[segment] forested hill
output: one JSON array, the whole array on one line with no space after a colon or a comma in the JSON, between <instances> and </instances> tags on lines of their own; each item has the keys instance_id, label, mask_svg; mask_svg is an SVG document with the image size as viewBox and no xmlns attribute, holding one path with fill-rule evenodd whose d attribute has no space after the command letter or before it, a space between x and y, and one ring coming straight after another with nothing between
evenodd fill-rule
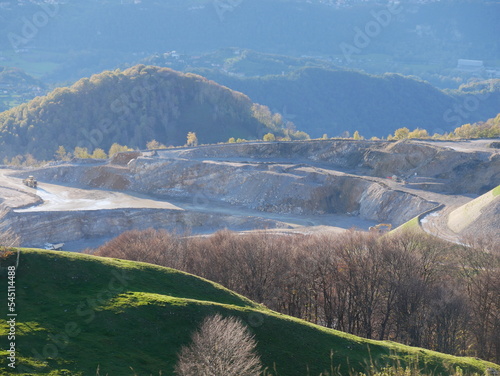
<instances>
[{"instance_id":1,"label":"forested hill","mask_svg":"<svg viewBox=\"0 0 500 376\"><path fill-rule=\"evenodd\" d=\"M293 121L298 128L308 133L313 137L321 137L325 132L329 136L338 136L347 130L352 134L356 129L365 137L384 137L401 127L415 128L420 127L432 132L442 133L451 131L462 124L480 121L496 116L499 110L500 96L500 80L491 80L478 86L473 84L454 91L442 91L425 82L397 74L386 74L377 76L351 71L316 68L304 68L288 74L263 77L245 78L227 75L211 70L198 70L197 72L226 86L245 93L253 100L283 114L286 120Z\"/></svg>"},{"instance_id":2,"label":"forested hill","mask_svg":"<svg viewBox=\"0 0 500 376\"><path fill-rule=\"evenodd\" d=\"M270 111L263 106L254 105L248 97L194 74L184 74L165 68L139 65L124 71L108 71L80 80L68 88L58 88L48 95L40 97L0 114L0 152L2 157L28 153L39 159L52 159L60 144L70 151L77 146L86 148L91 152L98 147L107 151L114 142L131 147L145 148L147 142L154 139L166 145L185 145L187 132L195 132L200 143L213 143L227 140L231 137L252 139L260 138L270 130L267 126L276 127L273 132L279 134L280 124L272 121Z\"/></svg>"}]
</instances>

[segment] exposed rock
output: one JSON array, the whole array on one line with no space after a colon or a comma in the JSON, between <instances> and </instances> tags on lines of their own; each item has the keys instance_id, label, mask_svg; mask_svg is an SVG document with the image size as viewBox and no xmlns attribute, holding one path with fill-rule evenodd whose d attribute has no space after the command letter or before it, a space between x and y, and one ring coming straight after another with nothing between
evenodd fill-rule
<instances>
[{"instance_id":1,"label":"exposed rock","mask_svg":"<svg viewBox=\"0 0 500 376\"><path fill-rule=\"evenodd\" d=\"M239 216L170 210L150 209L119 209L115 210L99 210L85 211L9 213L6 220L2 223L3 228L12 228L20 238L21 245L39 247L47 242L56 243L84 239L115 236L127 230L152 228L183 232L207 233L229 226L236 230L275 228L288 228L288 225L278 221Z\"/></svg>"},{"instance_id":2,"label":"exposed rock","mask_svg":"<svg viewBox=\"0 0 500 376\"><path fill-rule=\"evenodd\" d=\"M500 183L500 152L495 149L481 148L469 150L467 145L428 143L411 141L389 142L326 140L303 142L244 143L161 150L143 153L138 152L119 154L109 162L59 164L48 166L33 172L39 181L56 183L79 187L89 187L147 195L149 197L188 203L185 210L151 209L126 209L39 213L14 213L9 219L11 226L22 231L26 241L33 238L33 243L61 241L117 234L128 229L153 227L184 230L191 227L194 232L206 232L226 227L241 229L287 227L280 218L291 216L308 218L325 215L337 215L399 225L443 202L447 195L433 193L456 194L479 193ZM258 212L266 213L268 219L259 218ZM396 179L385 178L395 175Z\"/></svg>"}]
</instances>

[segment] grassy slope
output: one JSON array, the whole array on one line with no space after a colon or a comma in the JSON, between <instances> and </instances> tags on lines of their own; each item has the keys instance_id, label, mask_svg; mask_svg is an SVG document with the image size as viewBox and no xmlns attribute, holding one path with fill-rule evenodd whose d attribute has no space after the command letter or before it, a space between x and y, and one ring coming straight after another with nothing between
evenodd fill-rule
<instances>
[{"instance_id":1,"label":"grassy slope","mask_svg":"<svg viewBox=\"0 0 500 376\"><path fill-rule=\"evenodd\" d=\"M395 233L403 231L411 230L412 231L419 231L423 232L423 231L419 223L419 220L418 215L410 220L399 226L391 231L390 233Z\"/></svg>"},{"instance_id":2,"label":"grassy slope","mask_svg":"<svg viewBox=\"0 0 500 376\"><path fill-rule=\"evenodd\" d=\"M495 197L500 195L500 185L498 186L492 190L493 197L494 195Z\"/></svg>"},{"instance_id":3,"label":"grassy slope","mask_svg":"<svg viewBox=\"0 0 500 376\"><path fill-rule=\"evenodd\" d=\"M480 218L484 209L494 204L500 193L500 186L497 187L481 196L473 200L451 212L448 219L448 226L454 231L458 233L462 232L464 230L474 222Z\"/></svg>"},{"instance_id":4,"label":"grassy slope","mask_svg":"<svg viewBox=\"0 0 500 376\"><path fill-rule=\"evenodd\" d=\"M329 353L334 350L334 364L346 372L347 364L363 371L370 357L376 362L385 363L393 353L416 355L431 370L443 370L443 364L460 365L463 369L481 372L492 364L469 358L458 358L425 350L406 347L394 343L370 341L310 324L303 321L275 313L218 285L188 274L147 264L59 252L22 250L16 279L17 297L17 346L18 366L28 363L36 375L94 375L98 366L102 375L132 375L131 366L138 375L170 375L180 346L189 342L190 334L205 316L216 312L237 316L249 324L259 343L259 352L266 366L272 367L274 362L280 375L306 375L308 366L312 375L318 375L322 370L330 368ZM0 375L8 375L6 356L4 350L0 355ZM0 326L3 333L6 329L5 308L3 303L0 313ZM5 272L1 277L1 293L6 294ZM6 338L1 336L1 349L5 348Z\"/></svg>"}]
</instances>

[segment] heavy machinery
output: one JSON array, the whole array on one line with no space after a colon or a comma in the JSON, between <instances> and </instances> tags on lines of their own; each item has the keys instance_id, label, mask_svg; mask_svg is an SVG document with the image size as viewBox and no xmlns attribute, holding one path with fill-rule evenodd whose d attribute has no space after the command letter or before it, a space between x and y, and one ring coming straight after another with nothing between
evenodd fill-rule
<instances>
[{"instance_id":1,"label":"heavy machinery","mask_svg":"<svg viewBox=\"0 0 500 376\"><path fill-rule=\"evenodd\" d=\"M382 233L388 232L392 229L392 225L391 224L387 224L381 223L383 224L378 224L374 226L369 227L369 231L373 232L377 232Z\"/></svg>"},{"instance_id":2,"label":"heavy machinery","mask_svg":"<svg viewBox=\"0 0 500 376\"><path fill-rule=\"evenodd\" d=\"M401 183L405 185L407 184L407 180L406 178L397 176L398 175L393 175L391 178L390 176L391 180L392 180L398 183Z\"/></svg>"},{"instance_id":3,"label":"heavy machinery","mask_svg":"<svg viewBox=\"0 0 500 376\"><path fill-rule=\"evenodd\" d=\"M34 178L35 177L30 175L28 178L23 180L23 182L26 186L37 189L37 180Z\"/></svg>"}]
</instances>

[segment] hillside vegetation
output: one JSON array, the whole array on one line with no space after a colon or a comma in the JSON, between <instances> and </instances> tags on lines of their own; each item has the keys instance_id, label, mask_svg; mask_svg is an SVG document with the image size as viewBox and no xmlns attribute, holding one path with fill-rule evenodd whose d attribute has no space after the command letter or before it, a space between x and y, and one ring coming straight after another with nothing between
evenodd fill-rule
<instances>
[{"instance_id":1,"label":"hillside vegetation","mask_svg":"<svg viewBox=\"0 0 500 376\"><path fill-rule=\"evenodd\" d=\"M316 375L325 370L330 370L330 355L333 350L333 366L347 375L348 367L361 371L367 369L369 362L380 365L417 358L423 368L438 374L446 374L458 366L467 373L474 372L482 373L493 364L470 358L459 358L388 342L369 341L275 313L209 281L171 269L141 263L59 252L28 250L22 250L16 276L17 341L18 367L15 374L26 375L93 375L98 370L100 375L171 375L180 346L189 343L190 335L206 316L218 313L239 317L249 326L258 343L258 353L273 375ZM1 375L12 375L6 364L6 351L1 352L0 368ZM2 310L1 331L7 328ZM2 267L10 260L2 260Z\"/></svg>"},{"instance_id":2,"label":"hillside vegetation","mask_svg":"<svg viewBox=\"0 0 500 376\"><path fill-rule=\"evenodd\" d=\"M70 87L59 88L46 96L38 97L27 103L0 114L0 145L2 157L29 153L38 159L52 159L60 144L70 151L77 147L86 147L90 152L97 148L108 150L113 143L125 144L131 147L145 148L146 143L154 139L166 145L185 145L187 132L195 132L200 143L214 143L227 140L231 137L256 139L271 131L278 135L283 134L280 121L273 121L272 115L266 107L253 104L247 96L228 89L197 75L179 73L170 69L140 65L123 71L107 71L89 78L83 78Z\"/></svg>"},{"instance_id":3,"label":"hillside vegetation","mask_svg":"<svg viewBox=\"0 0 500 376\"><path fill-rule=\"evenodd\" d=\"M487 119L497 115L500 98L500 80L493 80L479 84L467 85L458 90L448 92L439 90L428 83L414 78L390 73L378 76L352 71L317 68L304 68L288 74L260 77L244 78L227 75L211 70L192 70L231 88L245 93L253 100L283 114L284 118L294 122L298 129L305 131L313 137L320 137L324 134L331 136L342 136L346 130L351 134L356 130L366 137L384 137L402 127L427 129L429 134L449 132L463 124Z\"/></svg>"},{"instance_id":4,"label":"hillside vegetation","mask_svg":"<svg viewBox=\"0 0 500 376\"><path fill-rule=\"evenodd\" d=\"M271 233L241 234L222 231L207 237L184 238L165 231L127 231L96 250L96 255L148 262L183 270L215 281L276 311L345 332L371 339L388 340L458 355L472 355L499 362L498 347L500 304L494 293L500 289L500 250L494 241L476 241L459 247L425 234L403 231L384 237L374 234L350 232L342 235L324 234L285 237L275 236Z\"/></svg>"}]
</instances>

